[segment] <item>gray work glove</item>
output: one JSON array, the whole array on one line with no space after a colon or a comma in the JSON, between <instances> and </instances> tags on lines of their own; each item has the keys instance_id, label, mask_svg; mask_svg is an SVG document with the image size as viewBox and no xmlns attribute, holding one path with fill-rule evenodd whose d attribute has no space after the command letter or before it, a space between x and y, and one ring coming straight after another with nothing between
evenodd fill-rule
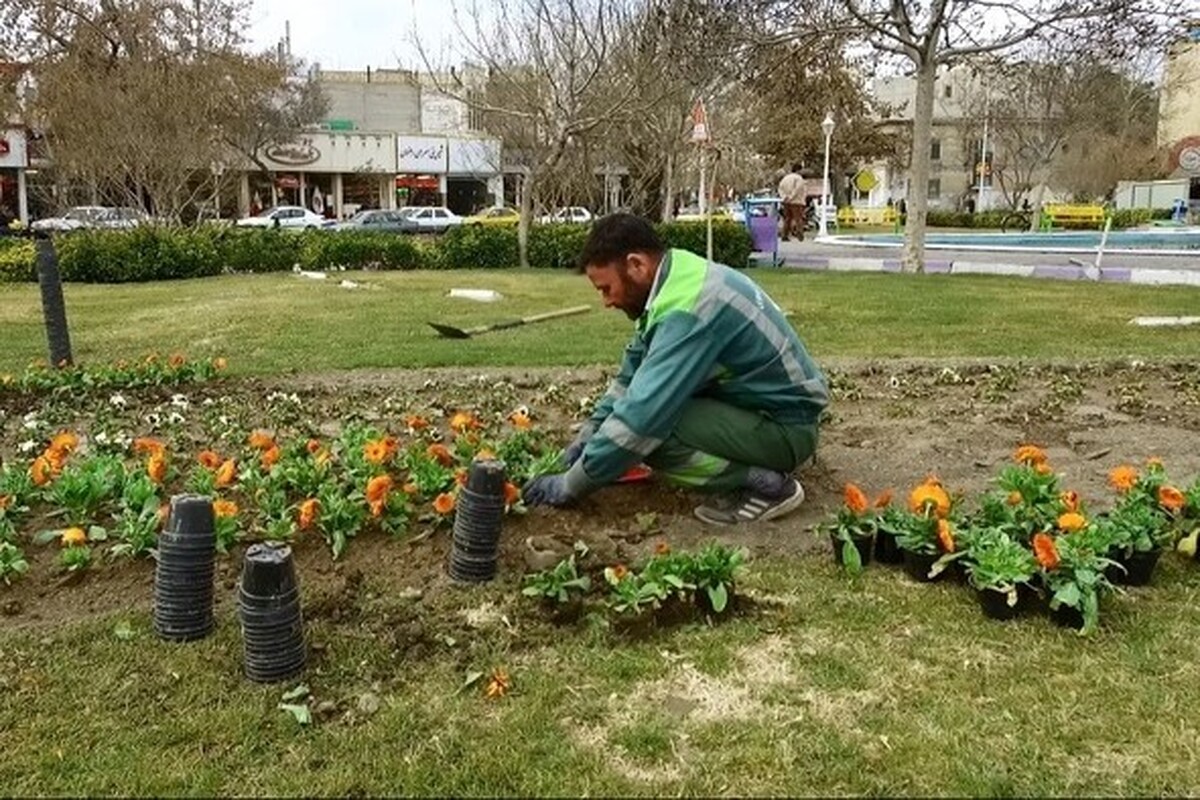
<instances>
[{"instance_id":1,"label":"gray work glove","mask_svg":"<svg viewBox=\"0 0 1200 800\"><path fill-rule=\"evenodd\" d=\"M564 469L570 469L575 463L581 457L586 446L595 431L595 428L590 421L585 423L580 429L572 443L564 450L563 457L563 465Z\"/></svg>"}]
</instances>

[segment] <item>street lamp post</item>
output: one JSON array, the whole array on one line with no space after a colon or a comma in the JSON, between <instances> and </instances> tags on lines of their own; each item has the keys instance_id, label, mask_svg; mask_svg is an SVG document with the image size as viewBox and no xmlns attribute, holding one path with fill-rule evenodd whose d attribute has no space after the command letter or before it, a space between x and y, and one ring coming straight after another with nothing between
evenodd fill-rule
<instances>
[{"instance_id":1,"label":"street lamp post","mask_svg":"<svg viewBox=\"0 0 1200 800\"><path fill-rule=\"evenodd\" d=\"M830 181L829 177L830 165L830 144L835 125L832 114L828 113L821 124L825 139L823 187L821 207L819 211L819 236L824 237L828 235L827 224L827 211L830 199Z\"/></svg>"}]
</instances>

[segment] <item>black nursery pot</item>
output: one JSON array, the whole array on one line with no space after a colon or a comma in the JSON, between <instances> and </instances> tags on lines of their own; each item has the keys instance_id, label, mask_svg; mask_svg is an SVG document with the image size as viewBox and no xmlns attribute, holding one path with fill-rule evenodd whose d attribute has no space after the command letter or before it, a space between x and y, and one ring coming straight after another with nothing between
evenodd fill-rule
<instances>
[{"instance_id":1,"label":"black nursery pot","mask_svg":"<svg viewBox=\"0 0 1200 800\"><path fill-rule=\"evenodd\" d=\"M933 565L938 559L939 555L932 555L916 553L909 551L903 551L903 564L906 573L915 580L922 582L933 582L939 580L943 572L933 578L929 577L929 572Z\"/></svg>"},{"instance_id":2,"label":"black nursery pot","mask_svg":"<svg viewBox=\"0 0 1200 800\"><path fill-rule=\"evenodd\" d=\"M1017 600L1015 605L1009 606L1007 593L989 589L976 590L982 610L987 617L997 620L1011 620L1025 613L1030 607L1036 594L1033 589L1025 584L1018 584L1017 589Z\"/></svg>"},{"instance_id":3,"label":"black nursery pot","mask_svg":"<svg viewBox=\"0 0 1200 800\"><path fill-rule=\"evenodd\" d=\"M1149 551L1136 551L1127 556L1120 554L1111 557L1125 568L1123 570L1112 565L1106 569L1105 574L1109 581L1114 584L1133 586L1143 586L1150 583L1156 566L1163 552L1160 548Z\"/></svg>"},{"instance_id":4,"label":"black nursery pot","mask_svg":"<svg viewBox=\"0 0 1200 800\"><path fill-rule=\"evenodd\" d=\"M903 564L903 552L899 547L895 535L884 532L877 532L875 538L875 544L874 557L877 562L884 564Z\"/></svg>"},{"instance_id":5,"label":"black nursery pot","mask_svg":"<svg viewBox=\"0 0 1200 800\"><path fill-rule=\"evenodd\" d=\"M1050 611L1050 617L1054 623L1060 626L1070 628L1077 630L1082 629L1084 622L1082 612L1075 608L1063 605Z\"/></svg>"},{"instance_id":6,"label":"black nursery pot","mask_svg":"<svg viewBox=\"0 0 1200 800\"><path fill-rule=\"evenodd\" d=\"M873 536L851 537L851 541L859 554L861 563L863 567L867 566L871 560L874 542ZM834 534L830 534L833 551L833 556L836 563L844 566L843 555L843 548L844 542Z\"/></svg>"}]
</instances>

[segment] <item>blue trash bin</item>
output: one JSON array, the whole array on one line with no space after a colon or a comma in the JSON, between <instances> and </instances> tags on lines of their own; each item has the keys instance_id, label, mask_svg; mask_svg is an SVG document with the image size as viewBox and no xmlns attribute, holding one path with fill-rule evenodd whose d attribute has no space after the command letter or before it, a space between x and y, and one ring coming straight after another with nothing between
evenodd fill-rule
<instances>
[{"instance_id":1,"label":"blue trash bin","mask_svg":"<svg viewBox=\"0 0 1200 800\"><path fill-rule=\"evenodd\" d=\"M776 266L780 264L778 255L780 214L781 202L779 198L762 197L758 198L746 198L743 202L745 222L751 237L753 251L759 253L769 253L771 257L771 265Z\"/></svg>"}]
</instances>

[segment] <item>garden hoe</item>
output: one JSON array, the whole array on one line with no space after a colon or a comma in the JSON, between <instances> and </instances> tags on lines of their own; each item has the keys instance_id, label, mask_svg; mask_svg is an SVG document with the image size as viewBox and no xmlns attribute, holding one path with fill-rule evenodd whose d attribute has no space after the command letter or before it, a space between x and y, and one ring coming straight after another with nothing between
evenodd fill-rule
<instances>
[{"instance_id":1,"label":"garden hoe","mask_svg":"<svg viewBox=\"0 0 1200 800\"><path fill-rule=\"evenodd\" d=\"M504 322L462 329L447 325L431 322L427 323L443 337L458 339L466 339L476 335L492 331L517 327L528 324L584 313L590 310L591 306L579 306L538 314Z\"/></svg>"}]
</instances>

